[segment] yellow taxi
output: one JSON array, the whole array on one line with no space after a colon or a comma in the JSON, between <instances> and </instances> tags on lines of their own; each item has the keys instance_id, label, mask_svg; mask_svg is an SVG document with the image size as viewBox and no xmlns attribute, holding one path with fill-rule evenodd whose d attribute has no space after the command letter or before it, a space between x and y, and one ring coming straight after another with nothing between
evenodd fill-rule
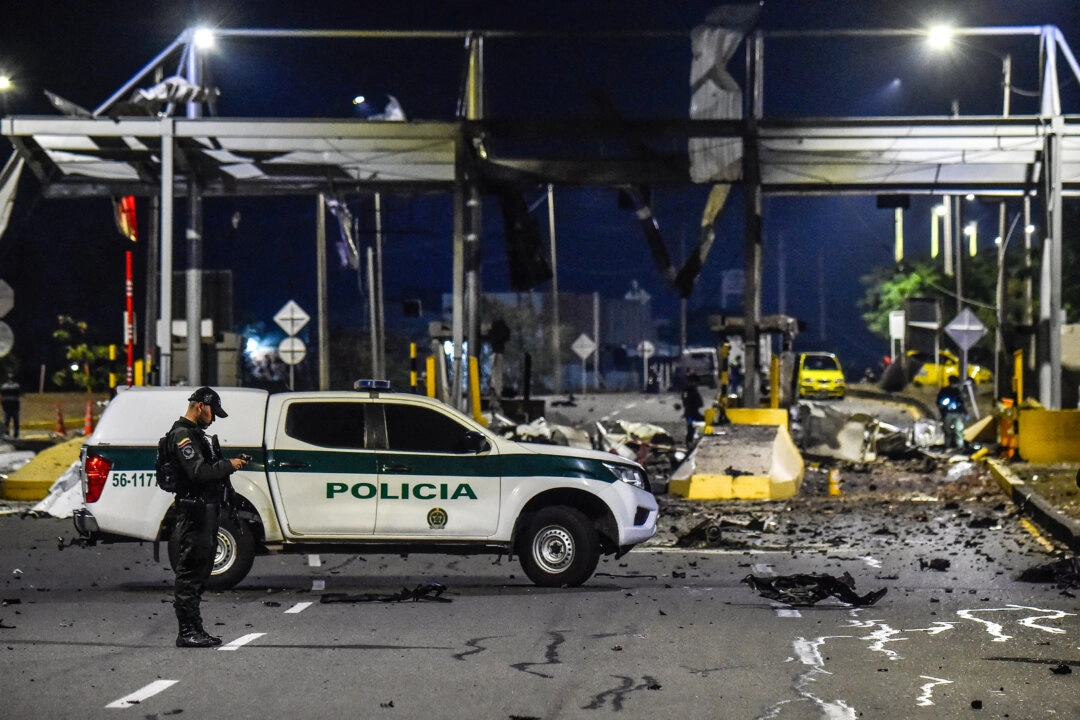
<instances>
[{"instance_id":1,"label":"yellow taxi","mask_svg":"<svg viewBox=\"0 0 1080 720\"><path fill-rule=\"evenodd\" d=\"M947 350L941 350L938 354L938 362L924 362L917 373L912 379L912 383L919 386L944 386L948 384L948 377L959 376L960 370L959 357ZM992 370L977 364L969 363L967 369L967 376L976 384L983 384L991 382L993 378ZM906 353L911 357L920 359L926 355L913 350Z\"/></svg>"},{"instance_id":2,"label":"yellow taxi","mask_svg":"<svg viewBox=\"0 0 1080 720\"><path fill-rule=\"evenodd\" d=\"M835 354L824 352L804 352L799 355L797 367L798 393L800 397L828 397L842 399L846 391L846 382L839 362Z\"/></svg>"}]
</instances>

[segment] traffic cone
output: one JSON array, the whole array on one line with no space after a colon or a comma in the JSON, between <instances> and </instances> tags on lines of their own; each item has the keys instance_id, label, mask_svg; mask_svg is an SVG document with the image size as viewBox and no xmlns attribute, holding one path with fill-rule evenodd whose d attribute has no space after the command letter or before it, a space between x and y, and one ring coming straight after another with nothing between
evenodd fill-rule
<instances>
[{"instance_id":1,"label":"traffic cone","mask_svg":"<svg viewBox=\"0 0 1080 720\"><path fill-rule=\"evenodd\" d=\"M67 433L61 408L60 404L56 402L56 423L54 431L57 435L66 436Z\"/></svg>"},{"instance_id":2,"label":"traffic cone","mask_svg":"<svg viewBox=\"0 0 1080 720\"><path fill-rule=\"evenodd\" d=\"M84 436L89 437L93 432L93 424L92 401L88 400L86 404L86 408L83 432Z\"/></svg>"}]
</instances>

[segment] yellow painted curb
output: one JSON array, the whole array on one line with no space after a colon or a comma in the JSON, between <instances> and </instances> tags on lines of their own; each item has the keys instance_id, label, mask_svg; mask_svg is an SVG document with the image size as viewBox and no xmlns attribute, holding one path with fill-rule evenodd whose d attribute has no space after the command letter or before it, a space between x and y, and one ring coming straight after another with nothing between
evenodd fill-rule
<instances>
[{"instance_id":1,"label":"yellow painted curb","mask_svg":"<svg viewBox=\"0 0 1080 720\"><path fill-rule=\"evenodd\" d=\"M8 500L21 501L36 501L44 499L53 483L79 458L85 438L80 436L49 448L39 453L28 463L11 474L0 483L0 497Z\"/></svg>"}]
</instances>

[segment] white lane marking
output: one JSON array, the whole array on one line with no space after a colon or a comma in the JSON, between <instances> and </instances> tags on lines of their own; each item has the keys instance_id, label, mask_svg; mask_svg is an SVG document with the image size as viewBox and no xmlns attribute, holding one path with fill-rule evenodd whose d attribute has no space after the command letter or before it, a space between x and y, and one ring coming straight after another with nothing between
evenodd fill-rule
<instances>
[{"instance_id":1,"label":"white lane marking","mask_svg":"<svg viewBox=\"0 0 1080 720\"><path fill-rule=\"evenodd\" d=\"M923 675L920 678L932 681L921 685L922 692L916 700L916 706L933 706L934 702L931 699L934 686L939 685L952 684L952 681Z\"/></svg>"},{"instance_id":2,"label":"white lane marking","mask_svg":"<svg viewBox=\"0 0 1080 720\"><path fill-rule=\"evenodd\" d=\"M325 580L319 579L315 579L317 580L313 580L312 586L312 590L325 590Z\"/></svg>"},{"instance_id":3,"label":"white lane marking","mask_svg":"<svg viewBox=\"0 0 1080 720\"><path fill-rule=\"evenodd\" d=\"M1067 630L1040 625L1037 621L1060 619L1074 614L1058 610L1037 608L1012 604L1008 604L1005 608L968 609L958 610L957 614L963 618L984 624L987 632L995 637L993 642L1005 642L1013 636L1004 634L1003 624L976 617L974 613L989 612L999 612L1025 610L1045 614L1040 616L1031 616L1023 618L1017 621L1022 625L1053 634L1064 634Z\"/></svg>"},{"instance_id":4,"label":"white lane marking","mask_svg":"<svg viewBox=\"0 0 1080 720\"><path fill-rule=\"evenodd\" d=\"M775 571L772 564L758 563L751 566L751 572L756 575L765 576L775 576Z\"/></svg>"},{"instance_id":5,"label":"white lane marking","mask_svg":"<svg viewBox=\"0 0 1080 720\"><path fill-rule=\"evenodd\" d=\"M234 651L247 644L266 634L264 633L250 633L252 634L245 635L227 644L221 646L216 649L222 651Z\"/></svg>"},{"instance_id":6,"label":"white lane marking","mask_svg":"<svg viewBox=\"0 0 1080 720\"><path fill-rule=\"evenodd\" d=\"M791 608L777 608L777 617L786 618L798 618L802 617L800 612L798 610Z\"/></svg>"},{"instance_id":7,"label":"white lane marking","mask_svg":"<svg viewBox=\"0 0 1080 720\"><path fill-rule=\"evenodd\" d=\"M321 558L319 554L308 554L308 567L320 567L322 563L321 562Z\"/></svg>"},{"instance_id":8,"label":"white lane marking","mask_svg":"<svg viewBox=\"0 0 1080 720\"><path fill-rule=\"evenodd\" d=\"M924 632L930 635L936 635L953 628L956 623L948 622L934 622L930 628L907 628L900 630L894 629L880 620L856 620L849 623L846 627L866 629L879 628L868 634L857 638L861 640L874 640L868 647L870 651L883 653L892 660L904 659L900 654L890 649L886 648L886 644L903 641L910 638L899 636L906 633Z\"/></svg>"},{"instance_id":9,"label":"white lane marking","mask_svg":"<svg viewBox=\"0 0 1080 720\"><path fill-rule=\"evenodd\" d=\"M871 556L867 555L868 556L860 556L859 559L863 560L868 566L873 568L880 569L882 565L881 561Z\"/></svg>"},{"instance_id":10,"label":"white lane marking","mask_svg":"<svg viewBox=\"0 0 1080 720\"><path fill-rule=\"evenodd\" d=\"M136 691L117 700L105 706L107 708L127 708L140 703L170 687L178 682L177 680L157 680Z\"/></svg>"},{"instance_id":11,"label":"white lane marking","mask_svg":"<svg viewBox=\"0 0 1080 720\"><path fill-rule=\"evenodd\" d=\"M773 705L761 718L776 718L783 706L790 703L809 702L818 708L819 712L818 716L824 720L856 720L857 714L854 708L841 699L826 701L812 692L812 683L816 682L819 676L833 674L824 668L824 659L819 648L829 639L847 638L851 636L824 636L809 640L800 636L793 641L793 649L799 662L809 668L796 679L795 688L801 700L784 700Z\"/></svg>"},{"instance_id":12,"label":"white lane marking","mask_svg":"<svg viewBox=\"0 0 1080 720\"><path fill-rule=\"evenodd\" d=\"M314 603L311 602L298 602L292 607L285 611L285 614L296 614L301 612L309 607Z\"/></svg>"}]
</instances>

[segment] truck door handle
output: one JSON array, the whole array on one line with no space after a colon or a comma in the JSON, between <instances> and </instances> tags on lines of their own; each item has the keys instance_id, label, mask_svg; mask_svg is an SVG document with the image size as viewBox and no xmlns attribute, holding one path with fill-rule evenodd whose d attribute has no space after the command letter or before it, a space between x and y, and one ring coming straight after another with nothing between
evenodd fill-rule
<instances>
[{"instance_id":1,"label":"truck door handle","mask_svg":"<svg viewBox=\"0 0 1080 720\"><path fill-rule=\"evenodd\" d=\"M410 467L399 464L388 464L381 467L380 472L389 473L406 473L410 471Z\"/></svg>"},{"instance_id":2,"label":"truck door handle","mask_svg":"<svg viewBox=\"0 0 1080 720\"><path fill-rule=\"evenodd\" d=\"M300 461L285 461L277 463L279 468L288 469L305 469L310 467L309 463L304 462Z\"/></svg>"}]
</instances>

